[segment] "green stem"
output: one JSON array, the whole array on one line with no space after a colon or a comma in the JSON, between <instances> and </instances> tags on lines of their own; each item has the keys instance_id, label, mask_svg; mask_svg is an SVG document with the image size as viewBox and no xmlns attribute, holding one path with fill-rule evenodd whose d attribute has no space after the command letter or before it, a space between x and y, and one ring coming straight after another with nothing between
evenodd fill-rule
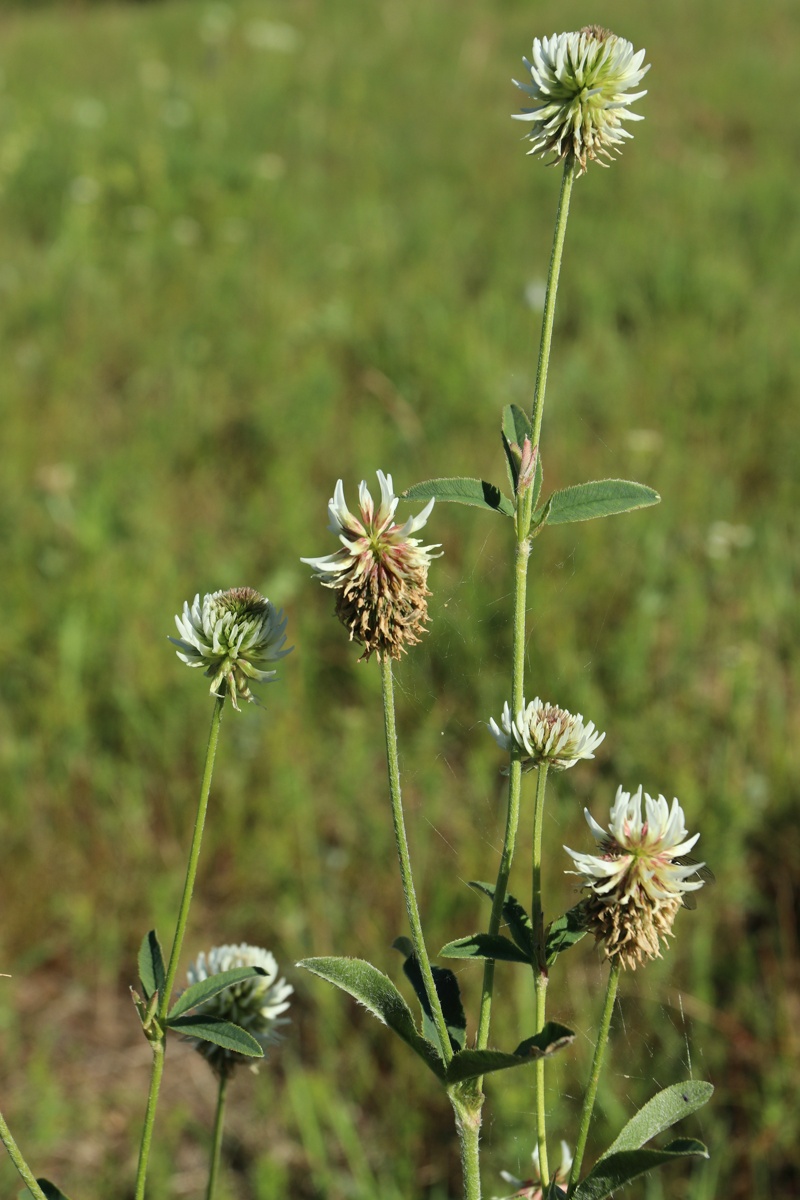
<instances>
[{"instance_id":1,"label":"green stem","mask_svg":"<svg viewBox=\"0 0 800 1200\"><path fill-rule=\"evenodd\" d=\"M155 1020L159 1033L152 1042L153 1058L148 1099L140 1147L135 1189L135 1200L144 1200L146 1174L159 1091L164 1065L166 1030L165 1024L178 967L196 877L221 720L225 696L217 696L212 716L201 788L184 886L163 993L160 997Z\"/></svg>"},{"instance_id":2,"label":"green stem","mask_svg":"<svg viewBox=\"0 0 800 1200\"><path fill-rule=\"evenodd\" d=\"M163 995L160 999L158 1013L160 1018L165 1018L170 1006L170 998L177 973L197 871L206 815L225 695L217 696L213 711L199 801L195 821L183 893L168 967Z\"/></svg>"},{"instance_id":3,"label":"green stem","mask_svg":"<svg viewBox=\"0 0 800 1200\"><path fill-rule=\"evenodd\" d=\"M575 176L574 165L567 159L564 167L548 276L543 316L538 365L532 412L532 433L531 440L534 447L539 444L554 321L556 300L571 194Z\"/></svg>"},{"instance_id":4,"label":"green stem","mask_svg":"<svg viewBox=\"0 0 800 1200\"><path fill-rule=\"evenodd\" d=\"M568 1195L572 1194L578 1182L593 1112L605 1050L608 1042L610 1027L620 974L619 962L615 961L610 970L603 1012L597 1038L591 1072L583 1106L580 1129L569 1181Z\"/></svg>"},{"instance_id":5,"label":"green stem","mask_svg":"<svg viewBox=\"0 0 800 1200\"><path fill-rule=\"evenodd\" d=\"M548 765L545 761L537 768L537 785L534 809L532 859L532 924L535 950L534 973L535 997L535 1033L540 1033L544 1027L546 1010L546 995L548 979L545 960L541 881L542 877L542 832ZM549 1172L546 1139L545 1078L545 1058L538 1058L535 1064L536 1114L537 1138L539 1153L540 1178L545 1189L549 1183Z\"/></svg>"},{"instance_id":6,"label":"green stem","mask_svg":"<svg viewBox=\"0 0 800 1200\"><path fill-rule=\"evenodd\" d=\"M512 687L511 712L513 718L523 705L524 689L525 619L527 588L527 569L530 552L530 543L526 538L517 542L515 556ZM518 758L512 758L510 765L506 824L503 847L496 881L488 932L492 936L497 935L500 927L519 823L521 784L521 765ZM495 969L495 960L487 959L485 963L476 1046L484 1050L488 1044Z\"/></svg>"},{"instance_id":7,"label":"green stem","mask_svg":"<svg viewBox=\"0 0 800 1200\"><path fill-rule=\"evenodd\" d=\"M450 1098L455 1114L460 1146L464 1189L464 1200L481 1200L481 1186L479 1162L479 1141L481 1122L481 1098L475 1104L471 1101L464 1102L451 1091Z\"/></svg>"},{"instance_id":8,"label":"green stem","mask_svg":"<svg viewBox=\"0 0 800 1200\"><path fill-rule=\"evenodd\" d=\"M47 1200L17 1145L1 1112L0 1114L0 1137L9 1155L21 1178L31 1193L35 1200Z\"/></svg>"},{"instance_id":9,"label":"green stem","mask_svg":"<svg viewBox=\"0 0 800 1200\"><path fill-rule=\"evenodd\" d=\"M223 1072L220 1076L216 1111L215 1116L212 1145L206 1200L213 1200L220 1164L223 1133L226 1093L228 1080L228 1072Z\"/></svg>"},{"instance_id":10,"label":"green stem","mask_svg":"<svg viewBox=\"0 0 800 1200\"><path fill-rule=\"evenodd\" d=\"M421 972L425 991L439 1038L443 1060L446 1066L452 1058L451 1044L425 944L413 880L402 806L391 660L384 652L381 661L381 672L388 771L394 830L403 888L414 950Z\"/></svg>"}]
</instances>

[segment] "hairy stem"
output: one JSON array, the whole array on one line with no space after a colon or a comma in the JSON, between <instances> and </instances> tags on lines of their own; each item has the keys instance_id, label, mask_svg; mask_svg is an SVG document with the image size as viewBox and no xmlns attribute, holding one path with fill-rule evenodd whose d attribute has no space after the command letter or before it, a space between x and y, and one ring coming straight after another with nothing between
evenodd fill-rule
<instances>
[{"instance_id":1,"label":"hairy stem","mask_svg":"<svg viewBox=\"0 0 800 1200\"><path fill-rule=\"evenodd\" d=\"M544 1027L547 983L548 979L545 961L543 912L542 907L542 834L548 763L541 763L537 770L537 784L534 811L532 857L532 922L535 951L534 972L535 998L535 1033L540 1033ZM535 1065L537 1143L539 1148L540 1179L545 1188L549 1182L549 1172L546 1141L545 1080L545 1058L539 1058Z\"/></svg>"},{"instance_id":2,"label":"hairy stem","mask_svg":"<svg viewBox=\"0 0 800 1200\"><path fill-rule=\"evenodd\" d=\"M220 1076L212 1142L212 1146L206 1195L206 1200L213 1200L220 1165L224 1123L225 1105L228 1077L227 1072L223 1072Z\"/></svg>"},{"instance_id":3,"label":"hairy stem","mask_svg":"<svg viewBox=\"0 0 800 1200\"><path fill-rule=\"evenodd\" d=\"M0 1137L12 1162L20 1176L35 1200L46 1200L45 1196L17 1145L1 1112L0 1115Z\"/></svg>"},{"instance_id":4,"label":"hairy stem","mask_svg":"<svg viewBox=\"0 0 800 1200\"><path fill-rule=\"evenodd\" d=\"M479 1141L481 1122L481 1097L465 1102L466 1098L459 1098L451 1091L450 1098L455 1114L460 1146L464 1188L464 1200L481 1200L481 1186L479 1162Z\"/></svg>"},{"instance_id":5,"label":"hairy stem","mask_svg":"<svg viewBox=\"0 0 800 1200\"><path fill-rule=\"evenodd\" d=\"M574 164L566 160L564 168L546 289L537 373L532 412L532 446L539 444L554 321L556 300L571 194L575 176Z\"/></svg>"},{"instance_id":6,"label":"hairy stem","mask_svg":"<svg viewBox=\"0 0 800 1200\"><path fill-rule=\"evenodd\" d=\"M611 1020L619 982L620 968L618 961L611 966L601 1021L595 1048L590 1077L584 1099L579 1134L569 1182L568 1195L571 1195L578 1183L594 1107L605 1050L608 1042Z\"/></svg>"},{"instance_id":7,"label":"hairy stem","mask_svg":"<svg viewBox=\"0 0 800 1200\"><path fill-rule=\"evenodd\" d=\"M496 882L488 931L494 937L499 931L516 841L519 820L521 788L521 765L518 757L512 757L509 770L507 814L504 840ZM524 692L525 619L527 588L527 569L530 552L530 543L527 538L517 542L515 558L512 690L511 708L512 716L522 707ZM495 960L487 959L485 963L476 1046L479 1050L488 1046L495 967Z\"/></svg>"},{"instance_id":8,"label":"hairy stem","mask_svg":"<svg viewBox=\"0 0 800 1200\"><path fill-rule=\"evenodd\" d=\"M421 972L426 995L439 1038L443 1062L448 1064L452 1057L451 1044L425 944L414 885L404 821L401 792L391 659L385 653L381 660L381 673L388 771L394 830L402 883L414 950Z\"/></svg>"},{"instance_id":9,"label":"hairy stem","mask_svg":"<svg viewBox=\"0 0 800 1200\"><path fill-rule=\"evenodd\" d=\"M205 763L182 897L163 992L160 998L155 1020L159 1035L152 1040L153 1058L148 1099L140 1146L135 1189L135 1200L144 1200L146 1174L158 1098L163 1071L166 1045L166 1018L170 1005L170 999L176 977L197 871L224 701L224 695L217 697L213 712L207 747Z\"/></svg>"}]
</instances>

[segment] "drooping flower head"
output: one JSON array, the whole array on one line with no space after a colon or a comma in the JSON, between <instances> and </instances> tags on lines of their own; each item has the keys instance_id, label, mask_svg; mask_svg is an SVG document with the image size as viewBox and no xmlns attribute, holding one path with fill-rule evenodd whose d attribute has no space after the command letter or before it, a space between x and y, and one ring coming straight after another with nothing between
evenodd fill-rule
<instances>
[{"instance_id":1,"label":"drooping flower head","mask_svg":"<svg viewBox=\"0 0 800 1200\"><path fill-rule=\"evenodd\" d=\"M661 956L660 945L670 935L675 915L687 894L701 888L703 880L697 876L704 863L686 862L684 858L698 841L699 833L688 838L683 811L675 798L670 806L662 795L654 799L640 788L632 795L619 788L611 811L608 831L597 824L587 809L584 814L601 852L596 855L579 853L565 847L578 869L572 873L581 876L590 893L584 902L586 927L603 946L607 957L632 970L640 962Z\"/></svg>"},{"instance_id":2,"label":"drooping flower head","mask_svg":"<svg viewBox=\"0 0 800 1200\"><path fill-rule=\"evenodd\" d=\"M328 508L330 531L338 535L342 548L330 556L300 559L311 566L324 586L337 590L336 614L350 633L350 638L364 647L363 659L368 659L372 653L397 660L407 646L418 642L427 622L427 572L438 545L421 546L420 540L410 536L425 525L434 505L432 498L421 512L401 525L394 520L399 499L393 492L392 476L377 471L381 502L376 507L364 480L359 486L359 514L354 516L345 503L342 480L338 481Z\"/></svg>"},{"instance_id":3,"label":"drooping flower head","mask_svg":"<svg viewBox=\"0 0 800 1200\"><path fill-rule=\"evenodd\" d=\"M593 722L584 723L582 714L574 714L536 698L526 706L524 701L516 717L512 719L509 704L505 702L500 727L492 718L489 722L490 731L501 748L510 752L514 746L518 750L524 770L530 770L543 764L554 770L563 770L573 766L581 759L593 758L595 750L604 739L606 734L597 731Z\"/></svg>"},{"instance_id":4,"label":"drooping flower head","mask_svg":"<svg viewBox=\"0 0 800 1200\"><path fill-rule=\"evenodd\" d=\"M543 1200L543 1189L539 1159L539 1150L537 1145L532 1153L533 1171L531 1178L523 1180L504 1170L500 1172L502 1179L516 1189L511 1195L501 1198L494 1198L494 1200ZM568 1181L573 1161L573 1157L566 1142L561 1140L561 1161L550 1181L565 1187Z\"/></svg>"},{"instance_id":5,"label":"drooping flower head","mask_svg":"<svg viewBox=\"0 0 800 1200\"><path fill-rule=\"evenodd\" d=\"M621 122L643 120L641 115L630 111L629 105L645 95L646 91L632 92L649 69L649 65L642 66L645 50L635 52L631 43L598 26L588 26L577 32L554 34L551 38L534 39L531 60L523 59L531 77L531 83L514 82L533 99L534 107L513 115L515 119L530 122L531 128L525 136L533 145L528 153L541 156L554 155L553 162L569 160L577 164L577 175L585 173L589 159L605 164L621 151L622 143L633 136Z\"/></svg>"},{"instance_id":6,"label":"drooping flower head","mask_svg":"<svg viewBox=\"0 0 800 1200\"><path fill-rule=\"evenodd\" d=\"M193 1015L218 1018L237 1024L259 1041L264 1048L280 1040L279 1028L290 1021L283 1015L289 1007L289 998L294 989L282 978L278 978L278 967L272 952L247 944L215 946L207 955L202 951L186 973L189 986L226 971L241 967L260 967L266 974L246 979L219 992L193 1010ZM193 1045L207 1060L218 1075L227 1075L236 1065L245 1064L256 1070L253 1058L209 1042L190 1038Z\"/></svg>"},{"instance_id":7,"label":"drooping flower head","mask_svg":"<svg viewBox=\"0 0 800 1200\"><path fill-rule=\"evenodd\" d=\"M226 687L234 708L238 710L238 696L250 701L257 701L249 689L249 681L268 682L276 677L277 672L266 668L291 652L291 647L284 650L286 619L283 613L252 588L242 587L205 595L201 603L199 595L195 596L192 606L185 602L182 616L175 616L175 622L181 638L169 638L178 647L177 656L190 667L205 668L205 675L211 678L210 693L221 696L220 687Z\"/></svg>"}]
</instances>

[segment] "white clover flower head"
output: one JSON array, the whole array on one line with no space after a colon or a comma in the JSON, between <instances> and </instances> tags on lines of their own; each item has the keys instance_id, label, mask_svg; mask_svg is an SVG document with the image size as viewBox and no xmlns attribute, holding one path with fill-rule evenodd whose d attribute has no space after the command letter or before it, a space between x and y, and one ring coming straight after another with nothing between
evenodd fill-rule
<instances>
[{"instance_id":1,"label":"white clover flower head","mask_svg":"<svg viewBox=\"0 0 800 1200\"><path fill-rule=\"evenodd\" d=\"M359 515L351 514L345 502L342 480L338 481L328 508L330 530L338 536L342 549L325 557L300 559L312 567L322 585L337 590L336 614L353 639L364 647L363 660L373 654L398 659L407 647L418 642L427 622L427 572L433 557L438 557L439 545L423 545L412 535L424 526L434 506L433 498L417 516L411 517L402 525L394 520L399 499L393 492L392 476L377 471L381 502L376 506L364 480L359 486Z\"/></svg>"},{"instance_id":2,"label":"white clover flower head","mask_svg":"<svg viewBox=\"0 0 800 1200\"><path fill-rule=\"evenodd\" d=\"M192 1011L194 1015L213 1016L236 1024L256 1038L264 1048L280 1040L279 1028L290 1021L283 1015L289 1007L289 997L295 989L278 976L278 966L272 953L262 948L243 943L238 945L223 945L201 953L187 971L188 986L229 970L241 967L260 967L266 974L251 977L220 992ZM237 1065L246 1064L257 1070L252 1058L202 1040L188 1038L219 1075L227 1075Z\"/></svg>"},{"instance_id":3,"label":"white clover flower head","mask_svg":"<svg viewBox=\"0 0 800 1200\"><path fill-rule=\"evenodd\" d=\"M541 1180L541 1172L539 1162L539 1150L537 1145L531 1156L533 1165L532 1178L525 1180L519 1179L509 1172L503 1170L500 1173L503 1180L516 1189L513 1193L503 1198L496 1197L492 1200L543 1200L543 1190ZM567 1143L561 1140L561 1161L552 1178L559 1185L566 1185L572 1168L573 1156Z\"/></svg>"},{"instance_id":4,"label":"white clover flower head","mask_svg":"<svg viewBox=\"0 0 800 1200\"><path fill-rule=\"evenodd\" d=\"M508 702L504 706L500 727L493 719L489 723L490 730L501 749L509 751L516 748L525 771L545 764L552 770L566 770L580 760L594 758L594 752L607 735L597 731L593 722L584 723L582 714L572 714L567 710L543 701L537 697L526 706L524 699L520 710L512 720Z\"/></svg>"},{"instance_id":5,"label":"white clover flower head","mask_svg":"<svg viewBox=\"0 0 800 1200\"><path fill-rule=\"evenodd\" d=\"M704 882L696 876L705 863L686 862L685 857L698 841L699 834L688 837L683 812L676 798L670 807L662 794L654 799L640 788L632 795L619 788L611 811L608 830L604 830L585 809L585 816L601 853L595 855L579 853L565 847L572 860L590 893L584 902L586 926L603 945L607 958L620 960L622 966L635 969L637 963L661 956L660 946L670 936L675 915L686 894L698 890Z\"/></svg>"},{"instance_id":6,"label":"white clover flower head","mask_svg":"<svg viewBox=\"0 0 800 1200\"><path fill-rule=\"evenodd\" d=\"M234 708L238 710L238 697L255 702L249 686L251 680L261 683L273 680L278 672L266 668L291 652L291 647L284 650L286 618L271 602L252 588L242 587L204 595L202 602L197 594L192 605L184 604L183 614L174 618L181 638L169 638L178 647L177 656L190 667L205 668L205 675L211 678L210 692L215 695L229 694Z\"/></svg>"},{"instance_id":7,"label":"white clover flower head","mask_svg":"<svg viewBox=\"0 0 800 1200\"><path fill-rule=\"evenodd\" d=\"M533 100L535 106L514 115L514 119L529 122L532 128L525 136L532 144L528 153L541 156L554 155L553 162L568 160L576 165L578 175L585 173L589 159L606 166L619 153L625 140L634 136L621 122L643 120L641 115L631 111L628 106L645 95L647 91L631 92L641 81L650 65L643 65L645 50L635 51L630 42L594 24L575 32L556 34L549 38L534 39L531 60L523 59L531 77L531 83L513 82Z\"/></svg>"}]
</instances>

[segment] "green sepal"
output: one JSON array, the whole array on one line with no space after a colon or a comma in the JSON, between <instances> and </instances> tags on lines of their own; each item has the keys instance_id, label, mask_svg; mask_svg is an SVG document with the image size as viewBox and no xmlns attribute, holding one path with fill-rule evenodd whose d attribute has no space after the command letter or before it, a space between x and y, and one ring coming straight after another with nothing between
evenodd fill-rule
<instances>
[{"instance_id":1,"label":"green sepal","mask_svg":"<svg viewBox=\"0 0 800 1200\"><path fill-rule=\"evenodd\" d=\"M517 945L526 957L525 961L532 961L534 954L534 938L531 920L523 906L516 899L513 895L507 893L503 905L502 914L507 923L510 932ZM493 901L495 892L495 885L478 881L470 881L469 886Z\"/></svg>"},{"instance_id":2,"label":"green sepal","mask_svg":"<svg viewBox=\"0 0 800 1200\"><path fill-rule=\"evenodd\" d=\"M509 939L501 935L490 935L486 933L476 933L448 943L439 951L439 957L445 957L461 959L486 959L515 962L532 965L532 959Z\"/></svg>"},{"instance_id":3,"label":"green sepal","mask_svg":"<svg viewBox=\"0 0 800 1200\"><path fill-rule=\"evenodd\" d=\"M37 1178L36 1182L46 1198L46 1200L70 1200L55 1184L45 1178ZM33 1200L33 1195L27 1186L18 1195L18 1200Z\"/></svg>"},{"instance_id":4,"label":"green sepal","mask_svg":"<svg viewBox=\"0 0 800 1200\"><path fill-rule=\"evenodd\" d=\"M448 968L431 966L432 974L453 1051L462 1049L466 1039L466 1019L455 974ZM423 1032L428 1041L439 1045L439 1036L425 989L422 974L411 941L406 937L397 937L392 946L404 955L403 970L413 988L421 1007Z\"/></svg>"},{"instance_id":5,"label":"green sepal","mask_svg":"<svg viewBox=\"0 0 800 1200\"><path fill-rule=\"evenodd\" d=\"M545 960L548 967L552 965L560 954L581 940L586 934L584 923L584 903L580 902L561 916L552 921L547 928L545 936Z\"/></svg>"},{"instance_id":6,"label":"green sepal","mask_svg":"<svg viewBox=\"0 0 800 1200\"><path fill-rule=\"evenodd\" d=\"M145 1003L132 986L130 992L146 1038L152 1044L163 1040L164 1033L163 1028L157 1018L157 1013L159 998L159 992L155 991Z\"/></svg>"},{"instance_id":7,"label":"green sepal","mask_svg":"<svg viewBox=\"0 0 800 1200\"><path fill-rule=\"evenodd\" d=\"M498 512L506 516L513 517L515 509L512 501L507 497L493 484L473 478L456 477L431 480L418 483L402 493L403 498L411 500L425 500L433 498L441 502L454 502Z\"/></svg>"},{"instance_id":8,"label":"green sepal","mask_svg":"<svg viewBox=\"0 0 800 1200\"><path fill-rule=\"evenodd\" d=\"M546 522L548 525L584 521L635 510L653 505L660 501L660 496L655 490L640 483L616 479L607 479L580 484L552 493L545 506L534 515L533 523L536 527Z\"/></svg>"},{"instance_id":9,"label":"green sepal","mask_svg":"<svg viewBox=\"0 0 800 1200\"><path fill-rule=\"evenodd\" d=\"M143 938L138 955L138 966L140 982L144 992L145 999L149 1000L155 992L162 993L165 984L166 974L162 950L156 931L151 929Z\"/></svg>"},{"instance_id":10,"label":"green sepal","mask_svg":"<svg viewBox=\"0 0 800 1200\"><path fill-rule=\"evenodd\" d=\"M264 1056L263 1048L256 1038L239 1026L223 1019L205 1015L179 1017L169 1021L169 1027L175 1031L189 1037L208 1042L253 1058L260 1058Z\"/></svg>"},{"instance_id":11,"label":"green sepal","mask_svg":"<svg viewBox=\"0 0 800 1200\"><path fill-rule=\"evenodd\" d=\"M671 1085L656 1094L628 1121L616 1139L601 1157L600 1161L618 1152L638 1149L655 1136L700 1108L709 1100L714 1090L713 1085L703 1081L690 1080L685 1082Z\"/></svg>"},{"instance_id":12,"label":"green sepal","mask_svg":"<svg viewBox=\"0 0 800 1200\"><path fill-rule=\"evenodd\" d=\"M612 1154L600 1160L573 1192L573 1200L604 1200L633 1179L659 1166L687 1157L709 1158L708 1150L704 1144L694 1139L677 1139L662 1150L636 1149Z\"/></svg>"},{"instance_id":13,"label":"green sepal","mask_svg":"<svg viewBox=\"0 0 800 1200\"><path fill-rule=\"evenodd\" d=\"M266 975L266 971L261 967L249 966L236 968L215 974L204 980L199 981L191 985L184 990L169 1011L167 1018L168 1026L175 1019L229 987L249 978Z\"/></svg>"},{"instance_id":14,"label":"green sepal","mask_svg":"<svg viewBox=\"0 0 800 1200\"><path fill-rule=\"evenodd\" d=\"M296 964L333 984L352 996L377 1018L391 1029L418 1054L440 1080L444 1080L444 1068L435 1046L418 1033L412 1014L404 998L389 978L365 960L337 957L317 957L301 960Z\"/></svg>"},{"instance_id":15,"label":"green sepal","mask_svg":"<svg viewBox=\"0 0 800 1200\"><path fill-rule=\"evenodd\" d=\"M491 1050L480 1050L466 1049L455 1053L446 1070L445 1079L448 1084L460 1083L492 1072L525 1065L535 1060L554 1053L574 1040L574 1032L564 1026L548 1021L541 1033L522 1042L513 1053Z\"/></svg>"}]
</instances>

